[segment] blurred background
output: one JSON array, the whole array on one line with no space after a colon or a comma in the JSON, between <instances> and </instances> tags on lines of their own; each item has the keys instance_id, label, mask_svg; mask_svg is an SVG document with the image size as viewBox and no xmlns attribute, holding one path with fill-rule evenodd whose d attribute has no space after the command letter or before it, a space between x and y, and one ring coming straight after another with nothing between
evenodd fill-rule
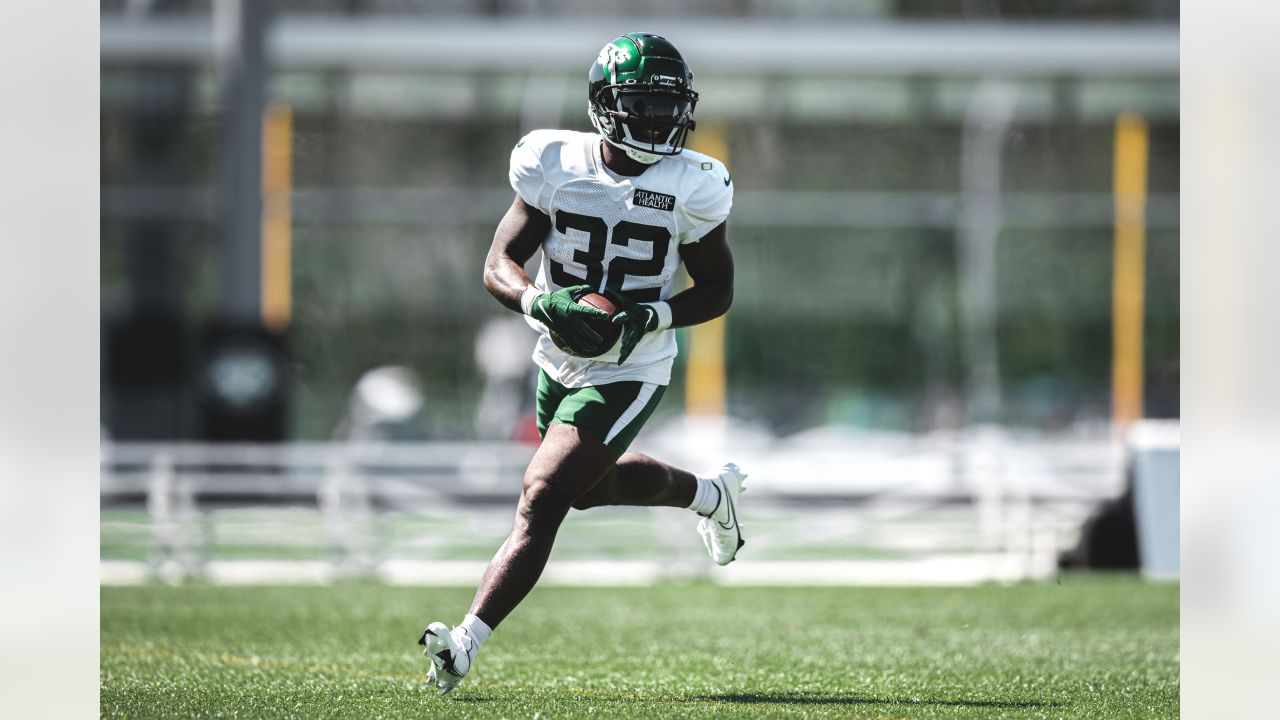
<instances>
[{"instance_id":1,"label":"blurred background","mask_svg":"<svg viewBox=\"0 0 1280 720\"><path fill-rule=\"evenodd\" d=\"M587 131L585 74L600 47L624 31L662 33L686 54L701 97L691 146L726 160L738 188L729 231L738 271L734 306L724 320L684 331L671 390L633 447L697 471L733 459L752 473L744 508L751 553L712 578L724 582L957 583L1048 577L1063 567L1144 567L1152 577L1177 574L1179 363L1179 146L1178 3L1169 1L1017 0L724 0L699 4L696 16L676 2L330 0L289 2L144 0L101 3L102 550L104 583L193 576L217 581L375 577L391 582L473 582L506 533L524 465L534 448L532 331L484 292L479 271L495 226L510 201L507 154L525 131L549 126ZM573 514L547 573L551 582L622 582L701 577L710 569L686 514L674 510L609 509Z\"/></svg>"}]
</instances>

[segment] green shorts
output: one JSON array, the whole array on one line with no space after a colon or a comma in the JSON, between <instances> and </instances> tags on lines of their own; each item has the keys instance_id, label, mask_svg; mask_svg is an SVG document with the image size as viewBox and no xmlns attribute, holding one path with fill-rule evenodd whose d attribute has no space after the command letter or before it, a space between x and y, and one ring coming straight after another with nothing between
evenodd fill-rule
<instances>
[{"instance_id":1,"label":"green shorts","mask_svg":"<svg viewBox=\"0 0 1280 720\"><path fill-rule=\"evenodd\" d=\"M537 423L540 436L544 437L548 426L554 422L573 426L605 443L618 457L624 453L657 406L667 386L635 381L626 381L579 388L567 388L551 378L545 371L539 370L536 400Z\"/></svg>"}]
</instances>

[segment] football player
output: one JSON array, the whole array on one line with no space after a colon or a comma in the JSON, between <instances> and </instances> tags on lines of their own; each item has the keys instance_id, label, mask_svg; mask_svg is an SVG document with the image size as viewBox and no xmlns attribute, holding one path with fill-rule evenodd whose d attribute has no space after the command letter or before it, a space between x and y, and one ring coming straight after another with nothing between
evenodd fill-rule
<instances>
[{"instance_id":1,"label":"football player","mask_svg":"<svg viewBox=\"0 0 1280 720\"><path fill-rule=\"evenodd\" d=\"M548 559L558 528L570 510L610 505L685 507L702 516L696 526L714 562L726 566L744 543L735 508L745 475L732 462L712 473L697 475L627 449L664 394L677 350L674 328L707 322L727 312L733 296L733 263L725 232L734 192L730 176L720 160L683 148L694 123L693 75L676 47L658 35L631 32L604 46L589 71L588 112L596 133L549 130L532 131L514 146L509 173L516 197L497 228L484 268L484 286L503 306L523 314L539 335L532 357L540 370L536 398L537 424L543 439L526 471L511 533L488 565L468 613L457 627L431 622L419 640L432 663L430 678L444 695L466 675L483 643L535 585ZM610 317L603 311L575 302L587 292L601 292L619 308L610 321L622 329L616 346L596 356L603 338L587 321ZM693 286L673 294L673 280L682 262ZM540 249L542 254L537 280L531 280L522 267Z\"/></svg>"}]
</instances>

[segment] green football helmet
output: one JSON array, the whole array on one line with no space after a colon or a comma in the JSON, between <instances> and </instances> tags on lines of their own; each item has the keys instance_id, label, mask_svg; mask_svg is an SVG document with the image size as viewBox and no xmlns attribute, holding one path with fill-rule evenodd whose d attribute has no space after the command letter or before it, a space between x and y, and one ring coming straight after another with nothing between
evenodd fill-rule
<instances>
[{"instance_id":1,"label":"green football helmet","mask_svg":"<svg viewBox=\"0 0 1280 720\"><path fill-rule=\"evenodd\" d=\"M608 141L639 162L653 163L665 156L678 155L683 149L689 133L695 128L693 113L698 97L692 87L693 75L679 51L666 39L650 33L630 33L616 38L601 50L589 73L589 116L595 128Z\"/></svg>"}]
</instances>

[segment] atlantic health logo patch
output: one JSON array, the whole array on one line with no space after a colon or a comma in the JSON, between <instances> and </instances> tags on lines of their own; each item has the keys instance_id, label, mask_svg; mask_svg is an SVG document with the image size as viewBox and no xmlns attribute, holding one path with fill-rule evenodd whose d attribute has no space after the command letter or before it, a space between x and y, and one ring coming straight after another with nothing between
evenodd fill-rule
<instances>
[{"instance_id":1,"label":"atlantic health logo patch","mask_svg":"<svg viewBox=\"0 0 1280 720\"><path fill-rule=\"evenodd\" d=\"M645 207L671 212L674 210L676 200L675 196L650 191L642 189L635 189L633 196L633 205Z\"/></svg>"}]
</instances>

